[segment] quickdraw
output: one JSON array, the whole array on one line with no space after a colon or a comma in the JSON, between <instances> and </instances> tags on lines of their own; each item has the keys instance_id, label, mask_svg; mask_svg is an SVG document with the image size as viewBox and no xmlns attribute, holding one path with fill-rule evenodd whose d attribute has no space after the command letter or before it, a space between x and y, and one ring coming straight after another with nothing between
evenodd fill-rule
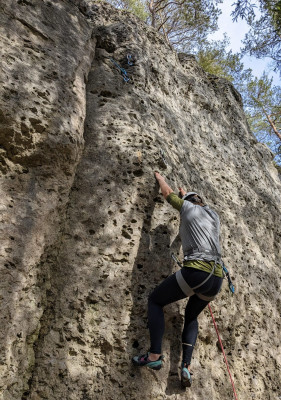
<instances>
[{"instance_id":1,"label":"quickdraw","mask_svg":"<svg viewBox=\"0 0 281 400\"><path fill-rule=\"evenodd\" d=\"M228 281L229 290L234 294L235 290L234 286L231 279L228 271L223 262L222 265L224 274Z\"/></svg>"},{"instance_id":2,"label":"quickdraw","mask_svg":"<svg viewBox=\"0 0 281 400\"><path fill-rule=\"evenodd\" d=\"M160 150L160 162L162 165L162 167L166 169L168 167L168 163L165 158L165 153L161 148Z\"/></svg>"},{"instance_id":3,"label":"quickdraw","mask_svg":"<svg viewBox=\"0 0 281 400\"><path fill-rule=\"evenodd\" d=\"M128 76L127 71L123 68L112 58L110 58L110 60L119 70L123 78L126 83L130 81L130 78ZM128 65L131 66L133 66L134 65L132 60L132 56L133 55L129 54L127 56Z\"/></svg>"},{"instance_id":4,"label":"quickdraw","mask_svg":"<svg viewBox=\"0 0 281 400\"><path fill-rule=\"evenodd\" d=\"M173 254L172 252L171 257L176 263L180 268L183 268L182 264L180 262L177 257L176 257L174 253Z\"/></svg>"},{"instance_id":5,"label":"quickdraw","mask_svg":"<svg viewBox=\"0 0 281 400\"><path fill-rule=\"evenodd\" d=\"M123 68L112 58L110 58L110 60L120 71L123 78L125 82L129 82L130 80L130 79L127 74L127 71Z\"/></svg>"},{"instance_id":6,"label":"quickdraw","mask_svg":"<svg viewBox=\"0 0 281 400\"><path fill-rule=\"evenodd\" d=\"M134 64L132 60L132 55L130 54L127 55L128 64L129 66L133 66Z\"/></svg>"}]
</instances>

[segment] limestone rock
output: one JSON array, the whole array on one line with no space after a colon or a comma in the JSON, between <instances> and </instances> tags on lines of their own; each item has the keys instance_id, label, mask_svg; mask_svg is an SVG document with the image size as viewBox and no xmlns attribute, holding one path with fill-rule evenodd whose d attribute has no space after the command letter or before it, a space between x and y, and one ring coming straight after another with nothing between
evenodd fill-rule
<instances>
[{"instance_id":1,"label":"limestone rock","mask_svg":"<svg viewBox=\"0 0 281 400\"><path fill-rule=\"evenodd\" d=\"M99 2L66 0L62 2L28 0L10 1L0 4L2 64L1 69L0 131L2 148L1 223L1 380L1 400L106 399L161 399L231 399L232 389L207 309L199 318L200 332L193 360L194 382L188 394L179 388L180 335L185 301L166 307L166 330L163 347L167 362L159 373L133 369L130 360L132 356L147 349L146 304L148 294L160 281L177 269L170 257L171 251L180 254L177 213L163 201L153 175L153 170L160 170L175 189L180 185L199 192L221 217L223 255L233 277L237 293L232 297L228 294L226 282L220 295L212 305L234 379L239 399L276 400L281 396L280 381L281 360L279 341L281 303L280 298L280 181L269 150L255 140L248 127L239 93L226 81L205 73L191 55L178 54L165 45L163 38L135 17ZM119 68L124 68L130 81L124 81Z\"/></svg>"}]
</instances>

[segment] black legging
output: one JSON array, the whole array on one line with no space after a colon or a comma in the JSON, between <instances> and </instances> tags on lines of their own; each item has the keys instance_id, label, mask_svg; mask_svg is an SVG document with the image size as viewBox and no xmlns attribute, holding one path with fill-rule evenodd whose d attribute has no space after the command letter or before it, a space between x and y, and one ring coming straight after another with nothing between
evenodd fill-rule
<instances>
[{"instance_id":1,"label":"black legging","mask_svg":"<svg viewBox=\"0 0 281 400\"><path fill-rule=\"evenodd\" d=\"M161 348L165 325L164 318L163 307L173 302L177 301L186 297L176 281L175 273L173 275L164 280L160 285L156 287L149 297L148 302L148 325L150 333L150 340L151 344L150 351L152 353L161 354ZM209 302L201 299L195 294L190 297L185 310L185 320L182 335L183 361L189 365L191 362L192 353L195 345L198 333L198 324L197 317ZM193 268L187 267L183 267L181 271L185 280L190 287L195 287L205 280L209 273ZM213 276L203 285L194 291L210 297L216 295L220 290L222 283L222 278Z\"/></svg>"}]
</instances>

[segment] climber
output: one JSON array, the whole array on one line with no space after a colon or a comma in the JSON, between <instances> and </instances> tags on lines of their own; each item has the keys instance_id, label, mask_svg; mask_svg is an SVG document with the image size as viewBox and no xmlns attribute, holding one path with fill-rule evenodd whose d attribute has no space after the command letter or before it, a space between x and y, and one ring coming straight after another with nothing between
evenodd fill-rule
<instances>
[{"instance_id":1,"label":"climber","mask_svg":"<svg viewBox=\"0 0 281 400\"><path fill-rule=\"evenodd\" d=\"M150 335L150 351L146 354L133 357L133 364L137 366L146 366L157 371L162 367L163 359L161 352L162 339L164 332L164 319L163 306L187 297L189 298L185 311L185 320L182 335L182 355L181 382L183 387L191 387L191 372L190 367L192 354L198 334L198 324L197 317L208 304L217 295L221 288L223 275L221 260L219 239L220 223L217 213L204 203L202 197L194 192L187 193L183 188L179 188L179 195L176 195L159 173L155 171L155 177L159 184L163 196L172 206L180 212L180 233L184 257L183 268L163 281L150 295L148 301L148 324Z\"/></svg>"}]
</instances>

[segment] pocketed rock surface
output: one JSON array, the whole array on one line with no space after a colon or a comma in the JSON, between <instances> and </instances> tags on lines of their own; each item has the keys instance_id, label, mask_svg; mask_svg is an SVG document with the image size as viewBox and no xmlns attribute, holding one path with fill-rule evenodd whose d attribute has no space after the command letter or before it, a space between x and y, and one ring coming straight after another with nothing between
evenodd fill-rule
<instances>
[{"instance_id":1,"label":"pocketed rock surface","mask_svg":"<svg viewBox=\"0 0 281 400\"><path fill-rule=\"evenodd\" d=\"M179 214L164 202L152 172L159 170L175 190L180 185L199 192L221 217L223 258L233 277L236 293L231 297L225 282L221 293L211 305L225 349L239 400L276 400L281 398L280 301L281 261L280 180L269 149L255 140L246 122L240 95L227 81L205 73L191 55L178 54L167 46L161 36L133 16L102 3L65 0L61 1L9 0L0 4L1 36L0 114L1 156L1 303L0 399L6 400L175 399L212 400L233 399L233 391L208 309L199 316L200 331L193 358L193 384L189 390L181 390L179 383L181 336L185 301L165 307L166 329L163 343L164 367L158 372L132 367L130 358L149 349L146 310L147 296L159 282L179 268L170 259L171 251L182 257L178 235ZM130 81L125 82L118 67L125 69ZM166 164L160 155L162 149Z\"/></svg>"}]
</instances>

